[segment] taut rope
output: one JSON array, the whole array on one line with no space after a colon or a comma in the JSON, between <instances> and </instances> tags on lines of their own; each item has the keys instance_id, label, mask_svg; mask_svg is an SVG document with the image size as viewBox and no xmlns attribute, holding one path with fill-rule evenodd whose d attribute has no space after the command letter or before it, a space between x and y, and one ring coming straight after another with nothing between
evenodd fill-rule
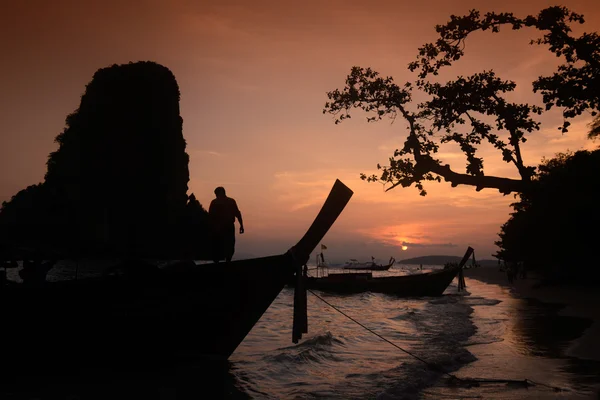
<instances>
[{"instance_id":1,"label":"taut rope","mask_svg":"<svg viewBox=\"0 0 600 400\"><path fill-rule=\"evenodd\" d=\"M465 378L460 378L446 371L440 366L434 363L429 362L418 356L406 350L382 336L345 313L309 289L307 291L336 311L374 335L398 349L427 365L430 369L448 376L450 379L448 384L461 384L468 388L481 386L479 384L490 383L503 383L521 385L525 387L534 386L542 386L551 389L555 392L569 391L569 390L533 381L529 379L520 380L508 379Z\"/></svg>"}]
</instances>

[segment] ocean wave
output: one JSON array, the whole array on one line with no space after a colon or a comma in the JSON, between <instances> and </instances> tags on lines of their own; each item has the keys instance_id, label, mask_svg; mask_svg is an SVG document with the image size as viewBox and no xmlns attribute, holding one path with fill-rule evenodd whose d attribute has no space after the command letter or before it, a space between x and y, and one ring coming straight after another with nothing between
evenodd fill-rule
<instances>
[{"instance_id":1,"label":"ocean wave","mask_svg":"<svg viewBox=\"0 0 600 400\"><path fill-rule=\"evenodd\" d=\"M298 364L331 362L341 362L342 359L331 352L320 349L315 349L309 348L304 350L296 349L299 351L289 351L292 349L275 354L270 354L263 357L264 360L284 364Z\"/></svg>"},{"instance_id":2,"label":"ocean wave","mask_svg":"<svg viewBox=\"0 0 600 400\"><path fill-rule=\"evenodd\" d=\"M373 398L392 399L417 398L420 390L434 385L442 377L442 372L433 370L426 365L338 314L324 308L311 315L310 323L319 327L320 332L295 345L287 346L283 343L266 354L251 353L254 358L255 366L252 370L254 385L259 391L271 393L281 398L349 398L356 399ZM468 296L444 296L439 298L399 299L375 294L336 299L352 317L389 341L448 372L453 371L476 359L465 347L466 340L476 332L471 317L473 309L465 300ZM276 305L269 311L275 315L288 317L289 309ZM288 304L290 295L284 293L281 304Z\"/></svg>"},{"instance_id":3,"label":"ocean wave","mask_svg":"<svg viewBox=\"0 0 600 400\"><path fill-rule=\"evenodd\" d=\"M410 400L420 398L420 394L424 389L435 385L446 372L453 372L459 369L466 364L477 360L469 351L463 348L457 348L454 352L444 353L438 353L435 360L426 360L435 366L433 368L422 362L417 360L409 363L404 363L382 374L401 376L395 383L376 396L377 400Z\"/></svg>"},{"instance_id":4,"label":"ocean wave","mask_svg":"<svg viewBox=\"0 0 600 400\"><path fill-rule=\"evenodd\" d=\"M471 306L493 306L501 303L502 301L500 300L481 297L470 297L465 299L466 303L470 305Z\"/></svg>"},{"instance_id":5,"label":"ocean wave","mask_svg":"<svg viewBox=\"0 0 600 400\"><path fill-rule=\"evenodd\" d=\"M467 300L469 296L444 296L440 298L428 300L424 309L403 317L414 324L414 331L418 337L411 352L428 363L415 358L383 373L383 375L396 376L395 380L389 383L384 391L378 395L377 399L387 400L410 399L420 398L420 392L426 388L433 386L442 376L444 372L453 372L467 364L475 361L476 357L465 348L469 339L476 333L476 329L470 317L474 310ZM400 315L398 319L403 319Z\"/></svg>"},{"instance_id":6,"label":"ocean wave","mask_svg":"<svg viewBox=\"0 0 600 400\"><path fill-rule=\"evenodd\" d=\"M409 320L413 318L418 317L418 311L414 310L405 310L403 313L393 317L388 318L391 320L398 321L402 321Z\"/></svg>"},{"instance_id":7,"label":"ocean wave","mask_svg":"<svg viewBox=\"0 0 600 400\"><path fill-rule=\"evenodd\" d=\"M287 346L276 350L285 350L302 348L307 347L321 347L332 346L336 344L343 345L344 341L333 336L329 331L324 334L316 335L297 344L292 346Z\"/></svg>"},{"instance_id":8,"label":"ocean wave","mask_svg":"<svg viewBox=\"0 0 600 400\"><path fill-rule=\"evenodd\" d=\"M463 345L467 347L477 345L490 345L488 344L503 342L504 340L503 338L497 337L490 337L486 338L475 338L471 340L469 340Z\"/></svg>"},{"instance_id":9,"label":"ocean wave","mask_svg":"<svg viewBox=\"0 0 600 400\"><path fill-rule=\"evenodd\" d=\"M324 334L316 335L296 345L279 348L273 353L265 355L263 359L277 363L288 364L320 363L333 361L335 363L343 360L334 353L333 346L338 345L343 345L344 341L333 336L330 331Z\"/></svg>"}]
</instances>

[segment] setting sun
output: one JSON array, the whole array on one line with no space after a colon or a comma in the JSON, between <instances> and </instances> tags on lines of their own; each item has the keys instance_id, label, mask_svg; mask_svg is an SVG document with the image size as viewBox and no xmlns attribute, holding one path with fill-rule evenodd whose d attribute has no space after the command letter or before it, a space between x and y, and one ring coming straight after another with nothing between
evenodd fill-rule
<instances>
[{"instance_id":1,"label":"setting sun","mask_svg":"<svg viewBox=\"0 0 600 400\"><path fill-rule=\"evenodd\" d=\"M400 248L404 251L405 251L409 248L405 245L404 245Z\"/></svg>"}]
</instances>

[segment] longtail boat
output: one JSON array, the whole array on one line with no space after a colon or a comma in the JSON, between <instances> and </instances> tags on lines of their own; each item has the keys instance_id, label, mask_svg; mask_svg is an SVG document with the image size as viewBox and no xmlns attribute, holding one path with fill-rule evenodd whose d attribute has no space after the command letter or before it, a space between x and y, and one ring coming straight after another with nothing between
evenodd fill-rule
<instances>
[{"instance_id":1,"label":"longtail boat","mask_svg":"<svg viewBox=\"0 0 600 400\"><path fill-rule=\"evenodd\" d=\"M118 274L110 273L100 277L42 283L38 285L11 284L0 286L0 301L2 306L0 339L4 345L0 362L3 374L9 370L27 371L34 367L52 369L56 364L76 366L91 365L121 365L192 360L198 361L225 362L243 340L285 286L309 259L310 254L331 227L354 193L341 182L337 180L318 215L304 236L284 254L267 257L234 261L227 263L197 265L191 261L174 262L164 268L152 267L141 262L126 263ZM299 292L301 306L305 302Z\"/></svg>"},{"instance_id":2,"label":"longtail boat","mask_svg":"<svg viewBox=\"0 0 600 400\"><path fill-rule=\"evenodd\" d=\"M441 296L453 280L460 272L473 253L473 249L469 247L460 263L445 269L420 274L397 276L373 276L372 272L330 273L326 276L320 277L305 276L305 288L338 293L348 293L373 292L384 293L402 297Z\"/></svg>"},{"instance_id":3,"label":"longtail boat","mask_svg":"<svg viewBox=\"0 0 600 400\"><path fill-rule=\"evenodd\" d=\"M343 269L350 270L355 270L378 271L387 271L393 266L395 262L395 258L391 257L387 264L378 264L373 261L366 263L360 263L356 260L352 259L350 260L352 261L344 265Z\"/></svg>"}]
</instances>

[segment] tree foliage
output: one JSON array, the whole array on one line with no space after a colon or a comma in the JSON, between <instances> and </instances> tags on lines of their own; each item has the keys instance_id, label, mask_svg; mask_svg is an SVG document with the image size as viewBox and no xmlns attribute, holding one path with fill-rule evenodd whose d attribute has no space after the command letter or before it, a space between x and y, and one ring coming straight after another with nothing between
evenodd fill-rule
<instances>
[{"instance_id":1,"label":"tree foliage","mask_svg":"<svg viewBox=\"0 0 600 400\"><path fill-rule=\"evenodd\" d=\"M594 139L600 135L600 116L597 116L592 122L590 125L590 131L588 136L590 139Z\"/></svg>"},{"instance_id":2,"label":"tree foliage","mask_svg":"<svg viewBox=\"0 0 600 400\"><path fill-rule=\"evenodd\" d=\"M342 90L337 89L327 93L329 99L322 112L334 115L336 124L351 118L351 110L360 109L367 113L368 122L378 121L386 117L394 119L400 116L407 122L408 135L402 147L394 151L387 166L378 165L379 175L360 175L367 181L380 181L391 184L388 190L398 186L408 187L414 183L422 195L426 194L423 182L446 180L453 185L472 185L477 189L494 188L505 194L524 191L534 175L535 167L525 165L520 147L527 141L527 136L541 128L537 116L555 107L561 108L565 123L559 128L564 133L568 131L571 119L589 111L594 116L600 106L600 38L597 33L585 33L578 37L571 36L571 24L584 22L583 16L562 7L548 7L535 16L517 17L511 13L489 13L482 15L476 9L463 17L452 16L448 23L436 27L438 39L419 48L417 59L407 67L418 74L416 81L397 85L392 77L384 77L369 68L353 67ZM551 76L542 76L533 82L533 91L542 94L544 107L510 102L506 95L515 90L515 82L501 78L493 71L484 71L442 83L432 80L444 68L464 57L465 41L475 31L490 31L497 34L505 26L514 30L530 27L543 32L542 38L531 40L531 44L545 45L557 56L565 60ZM484 175L484 161L478 154L478 148L484 142L491 143L503 161L515 165L521 179L514 179ZM446 143L457 143L465 154L467 163L465 172L456 172L435 155ZM413 91L426 93L428 100L414 105Z\"/></svg>"},{"instance_id":3,"label":"tree foliage","mask_svg":"<svg viewBox=\"0 0 600 400\"><path fill-rule=\"evenodd\" d=\"M541 270L564 278L587 279L595 278L600 280L600 271L597 267L597 244L599 236L600 212L597 206L600 199L600 150L558 154L555 158L543 162L539 167L539 173L531 184L531 189L520 195L520 200L513 204L514 211L509 219L502 227L499 235L500 239L496 244L500 249L495 256L509 262L525 262L528 268Z\"/></svg>"}]
</instances>

